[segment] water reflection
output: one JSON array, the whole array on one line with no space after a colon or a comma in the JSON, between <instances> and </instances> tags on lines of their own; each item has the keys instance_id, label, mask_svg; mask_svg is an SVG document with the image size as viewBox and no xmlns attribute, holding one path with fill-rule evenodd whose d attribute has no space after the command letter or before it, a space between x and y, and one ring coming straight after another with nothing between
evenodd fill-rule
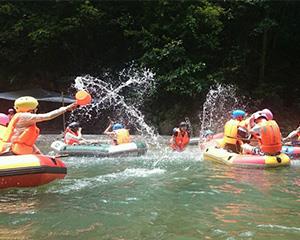
<instances>
[{"instance_id":1,"label":"water reflection","mask_svg":"<svg viewBox=\"0 0 300 240\"><path fill-rule=\"evenodd\" d=\"M0 239L13 240L20 239L25 240L29 239L33 239L32 234L32 223L21 226L17 226L17 227L10 228L0 225Z\"/></svg>"},{"instance_id":2,"label":"water reflection","mask_svg":"<svg viewBox=\"0 0 300 240\"><path fill-rule=\"evenodd\" d=\"M249 209L253 209L254 205L237 203L230 203L220 207L215 207L213 208L213 212L217 220L218 220L224 223L237 223L242 220L249 216L247 210Z\"/></svg>"},{"instance_id":3,"label":"water reflection","mask_svg":"<svg viewBox=\"0 0 300 240\"><path fill-rule=\"evenodd\" d=\"M286 180L282 174L278 174L279 170L280 171L284 169L271 169L273 170L267 169L252 169L231 167L219 165L215 165L217 166L212 170L213 174L211 176L212 178L221 179L225 180L223 186L214 186L225 192L232 191L233 193L237 193L243 191L237 188L237 183L250 185L255 188L264 193L267 193L272 190L273 186L278 185L286 184ZM228 180L233 180L234 186L228 184Z\"/></svg>"},{"instance_id":4,"label":"water reflection","mask_svg":"<svg viewBox=\"0 0 300 240\"><path fill-rule=\"evenodd\" d=\"M3 213L10 214L34 213L37 209L40 204L40 200L36 198L28 196L27 194L24 196L20 196L17 192L13 194L2 194L0 201L0 213L3 214Z\"/></svg>"}]
</instances>

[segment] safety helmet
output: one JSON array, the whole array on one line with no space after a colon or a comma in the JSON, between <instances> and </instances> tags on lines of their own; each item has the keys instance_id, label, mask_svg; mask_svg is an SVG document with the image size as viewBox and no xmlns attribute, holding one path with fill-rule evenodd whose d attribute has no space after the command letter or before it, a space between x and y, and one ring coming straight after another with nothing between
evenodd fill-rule
<instances>
[{"instance_id":1,"label":"safety helmet","mask_svg":"<svg viewBox=\"0 0 300 240\"><path fill-rule=\"evenodd\" d=\"M21 97L15 100L14 107L17 113L18 112L26 112L31 111L37 108L38 104L38 102L34 97L28 96L24 96L26 97Z\"/></svg>"},{"instance_id":2,"label":"safety helmet","mask_svg":"<svg viewBox=\"0 0 300 240\"><path fill-rule=\"evenodd\" d=\"M2 113L0 113L0 125L7 126L7 125L9 122L9 118L6 114Z\"/></svg>"},{"instance_id":3,"label":"safety helmet","mask_svg":"<svg viewBox=\"0 0 300 240\"><path fill-rule=\"evenodd\" d=\"M119 123L115 123L117 124L114 124L112 128L113 130L114 131L119 129L123 129L125 127L121 124Z\"/></svg>"},{"instance_id":4,"label":"safety helmet","mask_svg":"<svg viewBox=\"0 0 300 240\"><path fill-rule=\"evenodd\" d=\"M78 122L73 122L69 124L68 127L70 129L73 131L77 131L79 129L80 125Z\"/></svg>"},{"instance_id":5,"label":"safety helmet","mask_svg":"<svg viewBox=\"0 0 300 240\"><path fill-rule=\"evenodd\" d=\"M15 113L15 110L13 108L9 108L11 109L8 109L8 113Z\"/></svg>"},{"instance_id":6,"label":"safety helmet","mask_svg":"<svg viewBox=\"0 0 300 240\"><path fill-rule=\"evenodd\" d=\"M263 113L260 111L255 113L254 112L253 117L254 121L258 120L260 118L265 118L267 121L268 119L267 115Z\"/></svg>"},{"instance_id":7,"label":"safety helmet","mask_svg":"<svg viewBox=\"0 0 300 240\"><path fill-rule=\"evenodd\" d=\"M186 122L181 122L179 125L179 127L187 127L188 126Z\"/></svg>"},{"instance_id":8,"label":"safety helmet","mask_svg":"<svg viewBox=\"0 0 300 240\"><path fill-rule=\"evenodd\" d=\"M266 115L267 119L268 120L272 120L273 118L273 113L268 109L263 109L261 112Z\"/></svg>"},{"instance_id":9,"label":"safety helmet","mask_svg":"<svg viewBox=\"0 0 300 240\"><path fill-rule=\"evenodd\" d=\"M233 119L237 119L239 117L245 117L246 114L245 111L237 109L238 110L234 110L232 113L232 117Z\"/></svg>"}]
</instances>

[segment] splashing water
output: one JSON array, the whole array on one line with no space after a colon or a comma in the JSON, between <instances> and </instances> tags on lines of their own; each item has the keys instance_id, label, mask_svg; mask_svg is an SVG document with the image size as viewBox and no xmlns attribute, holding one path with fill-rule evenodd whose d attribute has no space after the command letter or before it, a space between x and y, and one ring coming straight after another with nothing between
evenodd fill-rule
<instances>
[{"instance_id":1,"label":"splashing water","mask_svg":"<svg viewBox=\"0 0 300 240\"><path fill-rule=\"evenodd\" d=\"M93 102L90 106L83 107L75 111L70 118L72 121L85 118L88 121L100 116L104 110L108 110L114 114L115 118L122 122L128 123L134 126L140 133L146 137L151 137L152 142L157 143L159 135L156 132L154 128L150 126L145 122L143 113L139 109L139 108L147 97L149 97L155 88L154 75L149 69L139 69L132 67L122 70L116 77L112 77L110 73L105 73L102 79L93 77L89 75L78 77L75 80L74 88L78 90L87 90L93 97Z\"/></svg>"},{"instance_id":2,"label":"splashing water","mask_svg":"<svg viewBox=\"0 0 300 240\"><path fill-rule=\"evenodd\" d=\"M243 96L239 96L237 93L237 89L232 85L228 85L224 86L220 84L211 87L206 97L206 101L204 102L202 110L199 116L201 124L200 133L200 139L202 139L204 135L205 131L210 130L216 133L222 131L225 123L230 117L231 111L234 109L242 109L246 111L248 103L247 99Z\"/></svg>"}]
</instances>

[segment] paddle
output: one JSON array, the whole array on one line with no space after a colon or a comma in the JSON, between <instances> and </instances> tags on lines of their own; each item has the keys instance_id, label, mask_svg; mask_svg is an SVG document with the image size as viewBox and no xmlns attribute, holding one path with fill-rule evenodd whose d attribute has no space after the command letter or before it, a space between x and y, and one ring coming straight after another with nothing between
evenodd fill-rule
<instances>
[{"instance_id":1,"label":"paddle","mask_svg":"<svg viewBox=\"0 0 300 240\"><path fill-rule=\"evenodd\" d=\"M67 157L70 155L68 154L59 154L61 155L57 155L51 156L53 155L47 155L48 157L56 159L57 158L62 158Z\"/></svg>"}]
</instances>

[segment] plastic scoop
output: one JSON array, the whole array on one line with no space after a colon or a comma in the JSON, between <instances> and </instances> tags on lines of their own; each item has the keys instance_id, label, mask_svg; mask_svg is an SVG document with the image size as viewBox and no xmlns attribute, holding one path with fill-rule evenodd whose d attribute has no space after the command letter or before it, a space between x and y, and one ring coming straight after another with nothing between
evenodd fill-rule
<instances>
[{"instance_id":1,"label":"plastic scoop","mask_svg":"<svg viewBox=\"0 0 300 240\"><path fill-rule=\"evenodd\" d=\"M91 103L92 98L90 94L87 92L83 90L81 90L77 92L75 96L76 100L76 103L79 105L83 106Z\"/></svg>"}]
</instances>

